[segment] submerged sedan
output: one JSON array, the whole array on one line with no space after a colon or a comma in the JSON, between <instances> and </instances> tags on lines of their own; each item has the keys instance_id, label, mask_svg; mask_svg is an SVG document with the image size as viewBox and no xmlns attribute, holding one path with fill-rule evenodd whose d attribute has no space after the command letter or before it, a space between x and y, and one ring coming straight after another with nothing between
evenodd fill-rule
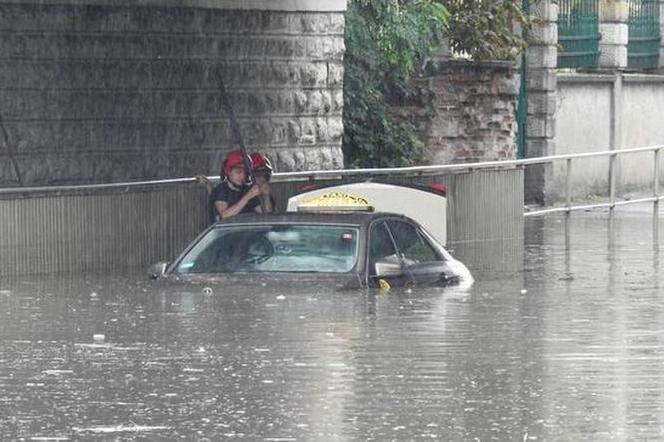
<instances>
[{"instance_id":1,"label":"submerged sedan","mask_svg":"<svg viewBox=\"0 0 664 442\"><path fill-rule=\"evenodd\" d=\"M280 214L246 214L216 223L201 234L172 264L163 267L154 276L161 274L179 279L222 276L296 276L300 278L313 275L318 279L328 279L345 288L406 286L413 285L447 285L473 281L470 272L462 263L456 260L429 234L416 222L406 216L386 213L312 213L291 212Z\"/></svg>"}]
</instances>

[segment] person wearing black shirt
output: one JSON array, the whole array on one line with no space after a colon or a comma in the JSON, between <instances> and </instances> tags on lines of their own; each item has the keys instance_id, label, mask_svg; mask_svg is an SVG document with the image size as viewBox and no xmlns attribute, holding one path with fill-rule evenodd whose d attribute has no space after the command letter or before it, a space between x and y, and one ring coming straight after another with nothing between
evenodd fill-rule
<instances>
[{"instance_id":1,"label":"person wearing black shirt","mask_svg":"<svg viewBox=\"0 0 664 442\"><path fill-rule=\"evenodd\" d=\"M222 182L213 189L210 195L210 222L212 223L221 219L226 219L241 213L259 212L261 207L260 203L261 189L258 185L250 186L246 185L246 173L244 165L244 160L242 152L236 150L229 153L224 163L223 174L225 177Z\"/></svg>"}]
</instances>

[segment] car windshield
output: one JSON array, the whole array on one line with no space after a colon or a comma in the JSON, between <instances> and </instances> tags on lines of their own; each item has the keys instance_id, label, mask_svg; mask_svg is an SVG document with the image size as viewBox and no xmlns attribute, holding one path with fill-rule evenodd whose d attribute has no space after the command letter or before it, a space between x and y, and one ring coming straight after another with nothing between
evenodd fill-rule
<instances>
[{"instance_id":1,"label":"car windshield","mask_svg":"<svg viewBox=\"0 0 664 442\"><path fill-rule=\"evenodd\" d=\"M317 225L278 224L274 225L219 226L211 230L185 255L176 268L176 273L223 273L246 272L313 272L342 273L351 271L357 259L358 251L358 231L357 227Z\"/></svg>"}]
</instances>

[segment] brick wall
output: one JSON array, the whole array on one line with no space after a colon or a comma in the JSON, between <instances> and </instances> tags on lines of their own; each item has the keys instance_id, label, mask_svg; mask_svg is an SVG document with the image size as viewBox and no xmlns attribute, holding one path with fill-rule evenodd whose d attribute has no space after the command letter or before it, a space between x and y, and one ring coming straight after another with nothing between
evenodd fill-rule
<instances>
[{"instance_id":1,"label":"brick wall","mask_svg":"<svg viewBox=\"0 0 664 442\"><path fill-rule=\"evenodd\" d=\"M423 83L433 95L433 113L424 117L423 131L428 141L426 154L427 164L441 164L516 159L516 135L517 125L515 112L519 86L519 77L514 66L508 63L486 63L480 64L461 61L446 61L431 66Z\"/></svg>"},{"instance_id":2,"label":"brick wall","mask_svg":"<svg viewBox=\"0 0 664 442\"><path fill-rule=\"evenodd\" d=\"M0 137L0 187L18 184L8 153L13 151L25 183L32 185L97 182L190 176L196 173L218 174L220 160L234 145L218 88L217 76L221 75L235 98L236 110L248 149L266 151L277 164L278 170L341 168L343 53L344 12L305 12L93 5L48 5L29 3L0 4L0 114L7 137Z\"/></svg>"}]
</instances>

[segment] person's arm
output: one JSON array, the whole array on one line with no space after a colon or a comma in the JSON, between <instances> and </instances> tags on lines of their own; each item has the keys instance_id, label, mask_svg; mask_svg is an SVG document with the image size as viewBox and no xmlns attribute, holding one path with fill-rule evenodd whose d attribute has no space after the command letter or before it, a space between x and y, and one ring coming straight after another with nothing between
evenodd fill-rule
<instances>
[{"instance_id":1,"label":"person's arm","mask_svg":"<svg viewBox=\"0 0 664 442\"><path fill-rule=\"evenodd\" d=\"M269 184L270 183L266 182L260 185L262 204L257 204L253 211L260 213L263 213L263 206L265 209L265 213L270 213L274 211L273 199L271 193L271 189Z\"/></svg>"},{"instance_id":2,"label":"person's arm","mask_svg":"<svg viewBox=\"0 0 664 442\"><path fill-rule=\"evenodd\" d=\"M255 186L248 190L236 204L229 206L226 201L220 200L215 201L214 206L218 214L221 219L226 219L234 216L240 213L251 199L255 197L260 194L260 189Z\"/></svg>"},{"instance_id":3,"label":"person's arm","mask_svg":"<svg viewBox=\"0 0 664 442\"><path fill-rule=\"evenodd\" d=\"M196 181L196 183L205 187L208 194L208 195L212 193L213 188L212 184L205 175L198 174L198 175L193 176Z\"/></svg>"}]
</instances>

